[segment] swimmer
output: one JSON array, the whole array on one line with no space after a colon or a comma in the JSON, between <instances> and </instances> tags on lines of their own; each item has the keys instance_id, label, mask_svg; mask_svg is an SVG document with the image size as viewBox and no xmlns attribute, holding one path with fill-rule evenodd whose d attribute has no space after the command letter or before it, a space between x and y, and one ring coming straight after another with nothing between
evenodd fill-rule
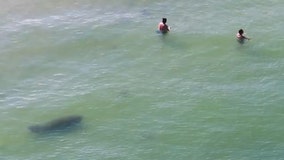
<instances>
[{"instance_id":1,"label":"swimmer","mask_svg":"<svg viewBox=\"0 0 284 160\"><path fill-rule=\"evenodd\" d=\"M162 18L162 22L159 23L158 28L159 31L164 34L170 31L170 27L166 24L167 20L167 18Z\"/></svg>"},{"instance_id":2,"label":"swimmer","mask_svg":"<svg viewBox=\"0 0 284 160\"><path fill-rule=\"evenodd\" d=\"M241 43L244 43L244 40L249 40L251 39L243 35L244 33L243 29L240 29L236 35L237 40Z\"/></svg>"}]
</instances>

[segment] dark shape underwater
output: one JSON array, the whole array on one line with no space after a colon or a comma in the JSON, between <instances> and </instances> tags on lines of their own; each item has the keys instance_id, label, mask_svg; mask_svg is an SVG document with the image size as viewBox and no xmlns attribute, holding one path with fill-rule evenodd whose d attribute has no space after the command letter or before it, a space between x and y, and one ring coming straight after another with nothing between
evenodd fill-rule
<instances>
[{"instance_id":1,"label":"dark shape underwater","mask_svg":"<svg viewBox=\"0 0 284 160\"><path fill-rule=\"evenodd\" d=\"M28 128L31 132L38 133L46 133L54 131L60 131L64 130L69 129L72 127L74 127L79 124L82 120L83 117L82 116L72 115L73 116L60 117L62 118L55 119L43 124L30 126Z\"/></svg>"}]
</instances>

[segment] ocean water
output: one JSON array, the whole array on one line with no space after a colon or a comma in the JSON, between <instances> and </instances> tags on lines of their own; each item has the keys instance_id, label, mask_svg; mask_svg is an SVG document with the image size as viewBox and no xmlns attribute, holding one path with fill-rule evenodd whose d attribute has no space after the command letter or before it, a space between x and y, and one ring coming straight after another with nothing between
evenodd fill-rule
<instances>
[{"instance_id":1,"label":"ocean water","mask_svg":"<svg viewBox=\"0 0 284 160\"><path fill-rule=\"evenodd\" d=\"M7 160L67 159L126 160L280 160L284 159L284 105L284 56L283 52L284 32L284 2L280 0L222 1L209 0L205 1L189 0L158 0L154 1L146 0L135 1L131 0L48 0L0 0L1 7L0 16L0 159ZM31 125L40 124L65 115L80 115L84 117L78 129L39 135L30 132L27 127ZM163 17L167 17L171 32L166 35L156 34L157 25ZM241 45L235 40L235 34L240 28L244 29L247 36L253 38Z\"/></svg>"}]
</instances>

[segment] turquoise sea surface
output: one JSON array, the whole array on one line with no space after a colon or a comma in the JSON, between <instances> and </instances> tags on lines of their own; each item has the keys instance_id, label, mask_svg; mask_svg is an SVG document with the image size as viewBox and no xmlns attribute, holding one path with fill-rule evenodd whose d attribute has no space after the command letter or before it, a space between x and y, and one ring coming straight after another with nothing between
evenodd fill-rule
<instances>
[{"instance_id":1,"label":"turquoise sea surface","mask_svg":"<svg viewBox=\"0 0 284 160\"><path fill-rule=\"evenodd\" d=\"M284 0L241 0L237 1L227 0L222 1L210 0L203 1L191 0L142 0L136 1L128 0L0 0L1 7L0 16L0 160L37 160L41 159L68 160L202 160L284 160L284 32ZM46 134L36 134L29 131L27 127L70 115L81 115L84 119L76 129ZM168 25L172 27L170 33L163 35L156 33L157 26L163 17L168 18ZM236 41L235 35L240 28L244 29L246 36L253 38L241 45Z\"/></svg>"}]
</instances>

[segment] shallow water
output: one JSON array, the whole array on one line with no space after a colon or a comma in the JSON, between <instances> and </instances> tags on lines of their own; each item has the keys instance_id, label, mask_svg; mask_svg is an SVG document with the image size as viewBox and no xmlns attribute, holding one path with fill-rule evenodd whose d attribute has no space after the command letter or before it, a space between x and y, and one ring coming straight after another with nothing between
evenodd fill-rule
<instances>
[{"instance_id":1,"label":"shallow water","mask_svg":"<svg viewBox=\"0 0 284 160\"><path fill-rule=\"evenodd\" d=\"M204 2L190 1L151 1L145 0L137 2L128 0L110 1L55 1L13 0L8 2L1 0L0 23L0 75L0 159L132 159L181 159L231 159L242 160L263 159L268 160L283 159L284 140L283 113L284 92L283 71L284 67L283 44L283 2L279 0L267 1L228 1L216 2L212 0ZM84 116L80 129L45 135L39 135L28 132L27 126L43 123L55 118L75 114ZM163 36L156 33L156 27L162 17L167 17L172 30L169 34ZM235 33L242 27L252 39L241 46L235 39Z\"/></svg>"}]
</instances>

